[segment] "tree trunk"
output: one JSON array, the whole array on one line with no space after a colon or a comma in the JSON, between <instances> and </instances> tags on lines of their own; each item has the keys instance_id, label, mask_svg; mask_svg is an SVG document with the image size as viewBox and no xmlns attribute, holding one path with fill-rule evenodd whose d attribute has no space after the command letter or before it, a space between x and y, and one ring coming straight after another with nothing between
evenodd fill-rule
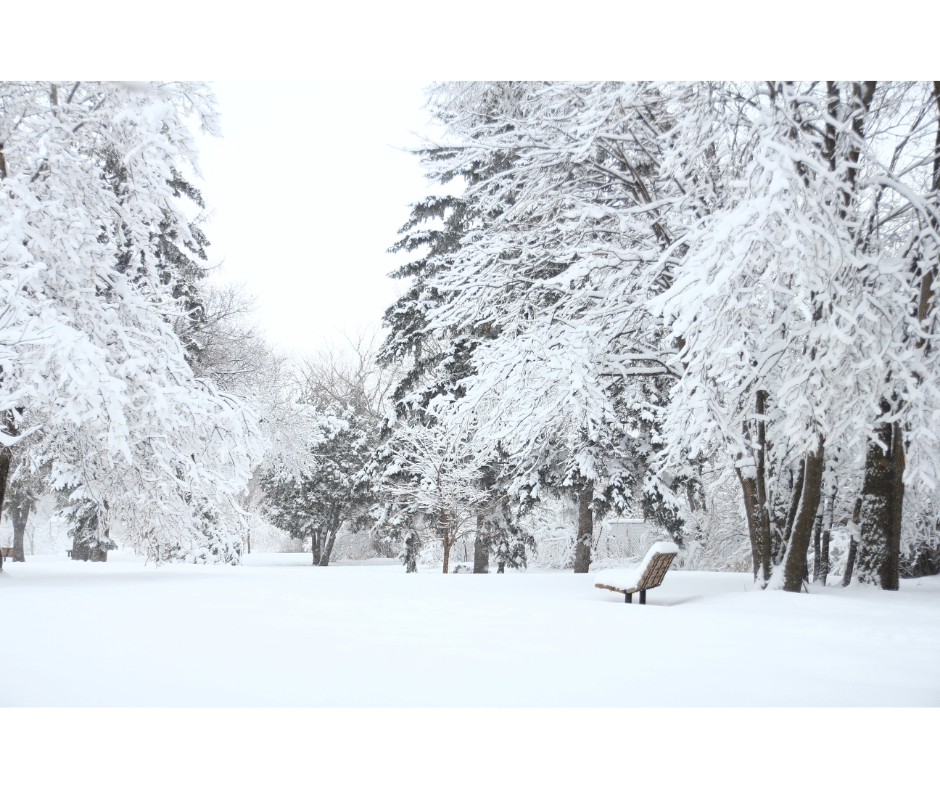
<instances>
[{"instance_id":1,"label":"tree trunk","mask_svg":"<svg viewBox=\"0 0 940 788\"><path fill-rule=\"evenodd\" d=\"M318 566L320 561L320 528L316 528L312 531L311 538L312 564L314 566Z\"/></svg>"},{"instance_id":2,"label":"tree trunk","mask_svg":"<svg viewBox=\"0 0 940 788\"><path fill-rule=\"evenodd\" d=\"M848 586L851 582L857 555L858 540L855 538L855 534L850 531L850 541L846 559L846 563L842 578L842 587ZM856 501L853 512L852 519L853 524L856 528L860 522L862 498L860 496Z\"/></svg>"},{"instance_id":3,"label":"tree trunk","mask_svg":"<svg viewBox=\"0 0 940 788\"><path fill-rule=\"evenodd\" d=\"M845 571L843 573L842 586L847 586L851 583L857 554L857 548L858 544L854 537L850 535L850 542L847 554Z\"/></svg>"},{"instance_id":4,"label":"tree trunk","mask_svg":"<svg viewBox=\"0 0 940 788\"><path fill-rule=\"evenodd\" d=\"M764 586L769 581L771 574L771 538L770 507L767 492L766 452L767 448L765 416L768 393L763 390L759 390L756 395L756 412L758 416L757 430L758 434L757 469L757 496L760 509L760 517L758 522L761 554L761 566Z\"/></svg>"},{"instance_id":5,"label":"tree trunk","mask_svg":"<svg viewBox=\"0 0 940 788\"><path fill-rule=\"evenodd\" d=\"M474 563L473 574L488 573L489 563L489 548L487 534L485 530L486 526L485 518L482 514L478 514L476 520L477 528L474 543Z\"/></svg>"},{"instance_id":6,"label":"tree trunk","mask_svg":"<svg viewBox=\"0 0 940 788\"><path fill-rule=\"evenodd\" d=\"M332 520L325 542L321 547L321 552L319 566L328 566L331 558L332 551L340 526L340 507L336 507L333 513Z\"/></svg>"},{"instance_id":7,"label":"tree trunk","mask_svg":"<svg viewBox=\"0 0 940 788\"><path fill-rule=\"evenodd\" d=\"M328 566L331 559L332 550L336 539L338 529L336 530L330 529L327 536L324 544L321 549L320 559L318 565L324 567Z\"/></svg>"},{"instance_id":8,"label":"tree trunk","mask_svg":"<svg viewBox=\"0 0 940 788\"><path fill-rule=\"evenodd\" d=\"M416 533L411 529L404 538L404 562L406 569L406 573L417 573L417 556L420 545Z\"/></svg>"},{"instance_id":9,"label":"tree trunk","mask_svg":"<svg viewBox=\"0 0 940 788\"><path fill-rule=\"evenodd\" d=\"M822 537L822 542L819 575L823 586L825 586L830 568L830 529L826 528L823 532Z\"/></svg>"},{"instance_id":10,"label":"tree trunk","mask_svg":"<svg viewBox=\"0 0 940 788\"><path fill-rule=\"evenodd\" d=\"M821 566L821 545L823 521L823 514L817 514L813 531L813 552L814 556L813 565L813 582L816 582L819 578Z\"/></svg>"},{"instance_id":11,"label":"tree trunk","mask_svg":"<svg viewBox=\"0 0 940 788\"><path fill-rule=\"evenodd\" d=\"M591 509L591 504L593 497L593 482L588 482L579 498L578 531L574 564L574 573L588 573L591 561L591 547L593 535L593 513Z\"/></svg>"},{"instance_id":12,"label":"tree trunk","mask_svg":"<svg viewBox=\"0 0 940 788\"><path fill-rule=\"evenodd\" d=\"M695 496L693 494L692 487L690 483L685 484L685 490L688 504L691 512L695 513L698 508L698 503Z\"/></svg>"},{"instance_id":13,"label":"tree trunk","mask_svg":"<svg viewBox=\"0 0 940 788\"><path fill-rule=\"evenodd\" d=\"M735 467L742 490L751 549L752 565L754 580L758 580L761 563L760 524L760 514L756 483L754 478L748 476L747 472L754 467L750 466L744 469Z\"/></svg>"},{"instance_id":14,"label":"tree trunk","mask_svg":"<svg viewBox=\"0 0 940 788\"><path fill-rule=\"evenodd\" d=\"M2 513L12 458L12 453L11 449L7 447L3 447L0 451L0 513ZM12 417L12 412L9 411L4 414L3 423L3 432L11 437L17 435L17 429ZM3 572L3 556L0 552L0 572Z\"/></svg>"},{"instance_id":15,"label":"tree trunk","mask_svg":"<svg viewBox=\"0 0 940 788\"><path fill-rule=\"evenodd\" d=\"M781 554L778 558L778 563L783 561L790 542L793 527L800 503L802 499L806 468L805 462L801 462L796 483L791 492L791 504L784 525L784 529L780 545Z\"/></svg>"},{"instance_id":16,"label":"tree trunk","mask_svg":"<svg viewBox=\"0 0 940 788\"><path fill-rule=\"evenodd\" d=\"M449 558L452 545L450 539L450 530L447 523L446 511L441 510L441 519L443 543L443 574L447 574L449 570Z\"/></svg>"},{"instance_id":17,"label":"tree trunk","mask_svg":"<svg viewBox=\"0 0 940 788\"><path fill-rule=\"evenodd\" d=\"M798 593L801 589L806 571L807 554L814 524L821 497L821 488L824 465L824 445L820 437L818 448L805 456L802 490L799 505L794 520L784 563L784 590Z\"/></svg>"},{"instance_id":18,"label":"tree trunk","mask_svg":"<svg viewBox=\"0 0 940 788\"><path fill-rule=\"evenodd\" d=\"M25 562L25 552L24 539L30 508L29 502L25 507L16 507L10 513L14 531L13 550L12 561Z\"/></svg>"},{"instance_id":19,"label":"tree trunk","mask_svg":"<svg viewBox=\"0 0 940 788\"><path fill-rule=\"evenodd\" d=\"M891 586L882 586L891 590L899 590L900 568L900 550L902 523L903 499L905 490L903 480L905 461L904 438L903 440L904 429L902 423L895 423L893 431L892 460L892 498L890 514L890 537L888 563L888 575Z\"/></svg>"},{"instance_id":20,"label":"tree trunk","mask_svg":"<svg viewBox=\"0 0 940 788\"><path fill-rule=\"evenodd\" d=\"M878 438L887 446L885 451L874 441L870 441L867 450L860 519L860 545L857 568L859 581L865 583L879 583L883 590L899 590L900 517L903 500L903 443L901 425L888 423L881 426L877 432ZM882 401L883 414L890 410L889 402Z\"/></svg>"}]
</instances>

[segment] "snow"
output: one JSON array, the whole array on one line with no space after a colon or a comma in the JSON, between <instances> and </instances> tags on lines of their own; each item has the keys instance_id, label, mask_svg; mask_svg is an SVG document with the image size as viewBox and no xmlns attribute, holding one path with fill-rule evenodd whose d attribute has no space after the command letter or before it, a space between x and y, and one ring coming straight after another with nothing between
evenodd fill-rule
<instances>
[{"instance_id":1,"label":"snow","mask_svg":"<svg viewBox=\"0 0 940 788\"><path fill-rule=\"evenodd\" d=\"M661 541L653 544L640 562L632 566L607 569L592 575L593 583L611 586L625 591L636 587L654 555L659 554L678 554L678 548L674 543Z\"/></svg>"},{"instance_id":2,"label":"snow","mask_svg":"<svg viewBox=\"0 0 940 788\"><path fill-rule=\"evenodd\" d=\"M593 579L566 571L534 571L484 575L442 574L424 567L415 575L385 560L311 568L309 554L251 554L243 566L153 565L127 554L113 553L106 564L71 562L63 556L36 556L21 564L5 563L0 579L3 627L0 661L6 675L0 705L40 707L99 706L128 707L439 707L940 706L940 576L902 581L898 593L869 588L811 585L809 595L755 590L749 574L673 571L644 607L594 589Z\"/></svg>"}]
</instances>

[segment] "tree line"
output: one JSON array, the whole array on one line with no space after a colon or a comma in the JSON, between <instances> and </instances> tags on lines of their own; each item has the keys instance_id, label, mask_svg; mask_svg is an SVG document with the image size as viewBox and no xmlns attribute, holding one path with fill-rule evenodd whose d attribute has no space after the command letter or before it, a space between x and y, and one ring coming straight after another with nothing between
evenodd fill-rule
<instances>
[{"instance_id":1,"label":"tree line","mask_svg":"<svg viewBox=\"0 0 940 788\"><path fill-rule=\"evenodd\" d=\"M326 352L291 362L272 351L246 319L250 305L235 291L214 291L203 283L208 241L200 228L202 197L182 173L197 166L185 116L195 113L208 133L216 131L215 103L206 85L8 84L0 102L5 310L0 321L0 410L4 415L0 489L19 535L41 488L57 490L80 557L106 558L111 523L121 523L130 546L158 560L239 561L250 507L291 535L308 539L314 564L327 565L340 529L368 530L377 551L399 556L410 572L427 546L436 544L446 573L455 543L473 540L475 573L523 566L538 545L537 512L547 502L565 499L578 514L570 564L576 573L590 570L596 521L612 514L639 517L680 544L697 538L696 518L735 484L754 578L763 587L796 591L829 574L832 532L850 534L843 578L897 589L900 575L940 570L937 329L940 238L940 82L465 82L429 86L427 105L442 133L414 150L428 177L447 193L416 202L390 251L410 257L395 273L407 289L385 313L383 342L352 338L353 353Z\"/></svg>"}]
</instances>

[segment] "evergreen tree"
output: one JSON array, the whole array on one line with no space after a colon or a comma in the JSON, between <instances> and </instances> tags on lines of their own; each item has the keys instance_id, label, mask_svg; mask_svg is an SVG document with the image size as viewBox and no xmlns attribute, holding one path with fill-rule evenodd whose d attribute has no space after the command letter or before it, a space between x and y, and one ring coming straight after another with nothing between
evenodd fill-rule
<instances>
[{"instance_id":1,"label":"evergreen tree","mask_svg":"<svg viewBox=\"0 0 940 788\"><path fill-rule=\"evenodd\" d=\"M527 314L550 313L559 297L553 288L543 286L579 267L579 253L564 259L550 252L534 255L516 240L534 223L553 221L553 211L516 212L517 204L528 189L515 178L514 169L524 161L529 119L518 109L539 86L525 83L464 83L433 87L431 106L439 121L465 135L464 144L419 151L430 176L445 184L461 176L466 187L460 197L434 197L417 204L393 251L427 250L424 257L399 269L396 275L414 277L409 291L385 314L390 333L381 358L411 359L413 365L395 395L398 419L405 420L414 409L425 414L431 401L462 401L469 381L479 379L477 358L487 358L492 346L502 349L504 367L530 351L516 343L519 320L499 309L499 298L485 305L483 300L505 288L524 301ZM644 509L677 535L681 526L673 489L663 483L652 467L650 413L658 406L635 398L636 386L622 385L602 417L577 403L562 401L539 409L552 411L559 418L549 427L536 418L524 444L498 450L500 472L484 474L500 495L521 493L523 506L547 492L586 501L579 509L579 554L575 571L588 571L594 517L614 508L620 511ZM483 271L507 269L513 272L475 290L470 311L466 291L453 285L453 267L472 255ZM564 391L571 377L582 379L581 369L555 365L549 357L535 361L557 377L553 391ZM489 413L504 413L499 374L488 381ZM475 571L485 571L483 543L489 538L481 520L475 552ZM631 404L633 394L633 440L626 437L622 415ZM489 241L506 225L515 245ZM443 229L418 230L429 219L442 219ZM540 334L531 341L535 352L552 344ZM639 440L635 428L639 420L647 424ZM440 413L420 416L425 424L440 417ZM501 423L493 432L504 428L515 437L519 432ZM673 487L686 478L673 474ZM564 173L570 174L570 161L566 160ZM602 192L610 186L589 186Z\"/></svg>"},{"instance_id":2,"label":"evergreen tree","mask_svg":"<svg viewBox=\"0 0 940 788\"><path fill-rule=\"evenodd\" d=\"M328 412L321 421L323 439L316 445L311 469L299 473L284 467L269 470L262 478L261 484L265 495L263 511L273 524L299 539L310 538L314 566L328 566L337 534L344 525L354 532L371 525L370 512L374 502L368 479L364 471L373 450L373 433L359 414L349 409L339 419Z\"/></svg>"}]
</instances>

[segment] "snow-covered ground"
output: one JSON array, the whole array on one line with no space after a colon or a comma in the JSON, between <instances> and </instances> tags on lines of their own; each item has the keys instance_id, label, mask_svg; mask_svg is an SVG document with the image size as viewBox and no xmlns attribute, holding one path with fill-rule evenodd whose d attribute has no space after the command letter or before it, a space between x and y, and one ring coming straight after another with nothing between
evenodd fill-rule
<instances>
[{"instance_id":1,"label":"snow-covered ground","mask_svg":"<svg viewBox=\"0 0 940 788\"><path fill-rule=\"evenodd\" d=\"M537 570L501 575L442 575L430 568L408 576L399 564L382 559L314 569L307 554L252 554L241 567L144 564L140 558L117 553L105 564L71 562L62 556L34 556L24 564L5 563L0 577L2 706L314 706L319 707L448 706L940 706L940 576L904 581L896 594L867 588L813 587L808 595L755 591L747 574L669 571L662 587L649 591L647 606L625 605L621 596L594 588L592 575Z\"/></svg>"}]
</instances>

